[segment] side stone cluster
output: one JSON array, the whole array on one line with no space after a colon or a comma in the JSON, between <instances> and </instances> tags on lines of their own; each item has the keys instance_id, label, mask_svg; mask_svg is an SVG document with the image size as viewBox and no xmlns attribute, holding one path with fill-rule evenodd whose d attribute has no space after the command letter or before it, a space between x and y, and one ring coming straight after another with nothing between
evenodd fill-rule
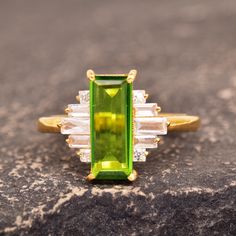
<instances>
[{"instance_id":1,"label":"side stone cluster","mask_svg":"<svg viewBox=\"0 0 236 236\"><path fill-rule=\"evenodd\" d=\"M167 129L168 123L165 117L158 116L159 108L156 103L146 103L146 94L144 90L134 90L133 93L134 124L133 130L134 134L134 146L133 161L138 162L142 162L146 161L146 157L148 153L146 149L157 148L158 146L158 135L167 135ZM68 136L67 142L70 148L78 149L77 153L78 153L82 162L91 162L90 141L90 122L89 93L88 89L83 91L79 91L79 95L76 97L80 104L69 104L66 110L68 117L66 117L62 120L61 133Z\"/></svg>"}]
</instances>

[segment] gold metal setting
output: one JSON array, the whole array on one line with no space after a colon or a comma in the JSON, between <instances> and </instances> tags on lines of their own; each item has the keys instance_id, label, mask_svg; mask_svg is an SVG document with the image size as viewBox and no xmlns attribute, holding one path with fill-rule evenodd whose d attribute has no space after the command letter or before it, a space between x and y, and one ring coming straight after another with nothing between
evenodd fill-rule
<instances>
[{"instance_id":1,"label":"gold metal setting","mask_svg":"<svg viewBox=\"0 0 236 236\"><path fill-rule=\"evenodd\" d=\"M156 144L157 143L159 143L161 139L158 137L155 139Z\"/></svg>"},{"instance_id":2,"label":"gold metal setting","mask_svg":"<svg viewBox=\"0 0 236 236\"><path fill-rule=\"evenodd\" d=\"M127 81L128 83L132 83L135 79L137 74L137 70L130 70L130 72L128 74Z\"/></svg>"},{"instance_id":3,"label":"gold metal setting","mask_svg":"<svg viewBox=\"0 0 236 236\"><path fill-rule=\"evenodd\" d=\"M76 154L79 158L81 155L81 151L79 149L77 152L76 150Z\"/></svg>"},{"instance_id":4,"label":"gold metal setting","mask_svg":"<svg viewBox=\"0 0 236 236\"><path fill-rule=\"evenodd\" d=\"M158 113L161 112L161 107L158 106L156 110L157 110Z\"/></svg>"},{"instance_id":5,"label":"gold metal setting","mask_svg":"<svg viewBox=\"0 0 236 236\"><path fill-rule=\"evenodd\" d=\"M88 71L87 69L87 78L92 81L96 80L95 79L95 74L93 70L89 69Z\"/></svg>"},{"instance_id":6,"label":"gold metal setting","mask_svg":"<svg viewBox=\"0 0 236 236\"><path fill-rule=\"evenodd\" d=\"M136 170L132 170L134 171L127 177L128 180L132 182L136 180L138 176L138 174Z\"/></svg>"},{"instance_id":7,"label":"gold metal setting","mask_svg":"<svg viewBox=\"0 0 236 236\"><path fill-rule=\"evenodd\" d=\"M95 179L95 176L91 173L85 178L89 181L91 181Z\"/></svg>"},{"instance_id":8,"label":"gold metal setting","mask_svg":"<svg viewBox=\"0 0 236 236\"><path fill-rule=\"evenodd\" d=\"M64 111L66 115L67 114L71 112L71 109L67 107Z\"/></svg>"},{"instance_id":9,"label":"gold metal setting","mask_svg":"<svg viewBox=\"0 0 236 236\"><path fill-rule=\"evenodd\" d=\"M80 96L78 94L76 97L77 102L81 103L80 102Z\"/></svg>"}]
</instances>

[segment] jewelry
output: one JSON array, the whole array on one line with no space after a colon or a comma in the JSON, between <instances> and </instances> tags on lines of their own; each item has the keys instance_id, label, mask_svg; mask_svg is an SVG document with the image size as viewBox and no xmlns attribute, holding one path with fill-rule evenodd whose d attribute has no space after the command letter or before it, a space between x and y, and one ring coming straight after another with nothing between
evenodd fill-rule
<instances>
[{"instance_id":1,"label":"jewelry","mask_svg":"<svg viewBox=\"0 0 236 236\"><path fill-rule=\"evenodd\" d=\"M90 82L90 90L79 91L79 95L76 98L79 104L69 104L65 111L66 115L46 117L39 118L38 123L38 130L42 132L49 132L53 133L58 132L69 136L66 140L70 148L76 149L79 157L82 162L91 162L91 171L87 178L89 180L99 179L114 180L122 180L127 179L133 182L137 177L137 173L133 168L133 162L144 162L148 154L147 149L156 148L160 140L157 136L166 135L168 131L196 131L201 123L199 117L182 114L160 113L161 109L156 103L145 103L148 96L144 90L133 90L133 85L137 72L136 70L132 70L127 74L96 74L91 70L87 70L87 76Z\"/></svg>"}]
</instances>

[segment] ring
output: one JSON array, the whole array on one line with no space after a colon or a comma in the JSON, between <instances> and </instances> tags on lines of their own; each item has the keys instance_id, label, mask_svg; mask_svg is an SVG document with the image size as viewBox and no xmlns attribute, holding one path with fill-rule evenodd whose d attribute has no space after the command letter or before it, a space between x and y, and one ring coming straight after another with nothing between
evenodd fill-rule
<instances>
[{"instance_id":1,"label":"ring","mask_svg":"<svg viewBox=\"0 0 236 236\"><path fill-rule=\"evenodd\" d=\"M157 148L160 140L159 136L164 135L172 131L196 131L200 125L200 118L197 116L191 116L184 114L161 113L161 108L155 103L145 103L148 96L144 90L133 90L133 83L136 77L137 71L132 69L128 74L95 74L93 70L88 70L87 75L89 81L89 90L79 91L77 98L78 104L69 104L65 111L65 115L52 116L39 118L38 123L38 130L41 132L58 133L69 136L66 140L70 148L76 149L81 161L87 163L91 162L91 171L87 178L89 180L125 180L134 181L137 177L137 173L133 168L133 162L144 162L148 154L147 149Z\"/></svg>"}]
</instances>

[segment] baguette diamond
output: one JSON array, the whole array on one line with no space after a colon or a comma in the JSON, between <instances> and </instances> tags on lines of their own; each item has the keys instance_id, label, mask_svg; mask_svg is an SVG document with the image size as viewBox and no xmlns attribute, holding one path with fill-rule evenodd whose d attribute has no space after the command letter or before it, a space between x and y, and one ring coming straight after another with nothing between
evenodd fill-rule
<instances>
[{"instance_id":1,"label":"baguette diamond","mask_svg":"<svg viewBox=\"0 0 236 236\"><path fill-rule=\"evenodd\" d=\"M90 122L89 118L85 118L71 117L67 117L62 120L61 129L61 133L64 134L89 134L90 132Z\"/></svg>"},{"instance_id":2,"label":"baguette diamond","mask_svg":"<svg viewBox=\"0 0 236 236\"><path fill-rule=\"evenodd\" d=\"M134 143L136 149L141 148L157 148L158 146L157 137L154 135L138 135L140 136L135 136Z\"/></svg>"},{"instance_id":3,"label":"baguette diamond","mask_svg":"<svg viewBox=\"0 0 236 236\"><path fill-rule=\"evenodd\" d=\"M157 107L158 107L156 103L147 103L143 104L136 104L134 105L135 109L135 116L138 117L147 117L151 116L149 117L157 116L158 114Z\"/></svg>"},{"instance_id":4,"label":"baguette diamond","mask_svg":"<svg viewBox=\"0 0 236 236\"><path fill-rule=\"evenodd\" d=\"M67 140L67 141L69 145L69 147L74 148L89 148L90 146L90 136L88 135L69 135L68 139Z\"/></svg>"},{"instance_id":5,"label":"baguette diamond","mask_svg":"<svg viewBox=\"0 0 236 236\"><path fill-rule=\"evenodd\" d=\"M73 117L85 117L89 118L90 114L89 107L87 104L69 104L67 109L68 111L68 116Z\"/></svg>"},{"instance_id":6,"label":"baguette diamond","mask_svg":"<svg viewBox=\"0 0 236 236\"><path fill-rule=\"evenodd\" d=\"M138 134L144 134L161 135L166 135L167 133L167 125L168 123L166 118L164 117L144 117L140 118L136 118L134 119L135 127L135 133Z\"/></svg>"}]
</instances>

